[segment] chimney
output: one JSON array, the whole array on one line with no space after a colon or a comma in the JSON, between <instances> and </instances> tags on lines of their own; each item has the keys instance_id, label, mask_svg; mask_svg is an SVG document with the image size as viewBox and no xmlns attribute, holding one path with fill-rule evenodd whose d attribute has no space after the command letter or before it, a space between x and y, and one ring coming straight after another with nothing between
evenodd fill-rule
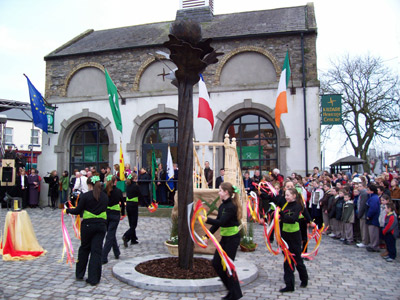
<instances>
[{"instance_id":1,"label":"chimney","mask_svg":"<svg viewBox=\"0 0 400 300\"><path fill-rule=\"evenodd\" d=\"M213 16L213 0L180 0L180 6L177 12L176 16L176 20L190 20L200 22L208 22L212 20Z\"/></svg>"}]
</instances>

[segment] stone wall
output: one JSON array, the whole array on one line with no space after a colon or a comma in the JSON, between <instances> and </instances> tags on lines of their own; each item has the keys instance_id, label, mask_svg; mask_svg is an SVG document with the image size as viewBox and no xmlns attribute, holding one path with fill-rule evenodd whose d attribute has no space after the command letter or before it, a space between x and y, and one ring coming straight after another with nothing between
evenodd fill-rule
<instances>
[{"instance_id":1,"label":"stone wall","mask_svg":"<svg viewBox=\"0 0 400 300\"><path fill-rule=\"evenodd\" d=\"M45 97L50 100L53 96L57 98L66 97L66 91L69 81L74 73L81 67L90 66L101 68L106 67L114 82L122 93L130 93L134 91L135 81L143 70L143 64L155 58L148 54L160 49L167 52L163 47L147 47L143 48L128 49L106 52L99 54L93 54L78 56L73 56L46 60L46 86ZM297 34L295 35L280 35L261 37L249 37L238 39L216 40L211 44L218 52L222 52L227 55L239 47L243 49L248 48L250 52L252 47L256 47L267 50L273 57L278 68L278 77L288 48L291 66L293 83L295 87L300 87L302 79L301 42L301 36ZM307 86L319 86L317 75L316 54L316 34L304 34L305 59ZM207 86L211 89L218 86L216 79L216 72L224 56L219 56L220 63L209 66L204 74L207 82Z\"/></svg>"}]
</instances>

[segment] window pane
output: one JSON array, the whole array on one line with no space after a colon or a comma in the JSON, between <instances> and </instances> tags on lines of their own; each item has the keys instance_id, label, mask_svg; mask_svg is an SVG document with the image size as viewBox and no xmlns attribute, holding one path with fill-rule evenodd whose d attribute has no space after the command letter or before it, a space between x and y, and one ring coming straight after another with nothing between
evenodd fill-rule
<instances>
[{"instance_id":1,"label":"window pane","mask_svg":"<svg viewBox=\"0 0 400 300\"><path fill-rule=\"evenodd\" d=\"M102 162L108 161L108 145L100 145L99 148L99 161Z\"/></svg>"},{"instance_id":2,"label":"window pane","mask_svg":"<svg viewBox=\"0 0 400 300\"><path fill-rule=\"evenodd\" d=\"M71 162L74 163L78 162L82 162L83 148L82 146L72 146L71 149Z\"/></svg>"},{"instance_id":3,"label":"window pane","mask_svg":"<svg viewBox=\"0 0 400 300\"><path fill-rule=\"evenodd\" d=\"M273 172L271 171L275 168L277 168L277 161L275 160L265 160L261 161L261 170L263 170L262 174L263 173L268 172Z\"/></svg>"},{"instance_id":4,"label":"window pane","mask_svg":"<svg viewBox=\"0 0 400 300\"><path fill-rule=\"evenodd\" d=\"M84 146L84 162L96 162L97 160L97 146Z\"/></svg>"},{"instance_id":5,"label":"window pane","mask_svg":"<svg viewBox=\"0 0 400 300\"><path fill-rule=\"evenodd\" d=\"M108 136L105 130L101 130L100 132L99 130L99 143L102 144L107 144L109 143Z\"/></svg>"},{"instance_id":6,"label":"window pane","mask_svg":"<svg viewBox=\"0 0 400 300\"><path fill-rule=\"evenodd\" d=\"M5 133L8 135L12 135L13 133L13 128L6 128Z\"/></svg>"},{"instance_id":7,"label":"window pane","mask_svg":"<svg viewBox=\"0 0 400 300\"><path fill-rule=\"evenodd\" d=\"M272 128L266 129L267 128L262 128L261 131L261 137L270 138L274 138L276 137L275 132L276 131ZM259 127L265 127L266 124L263 124Z\"/></svg>"},{"instance_id":8,"label":"window pane","mask_svg":"<svg viewBox=\"0 0 400 300\"><path fill-rule=\"evenodd\" d=\"M239 129L239 125L230 125L228 128L227 133L228 133L230 138L234 138L232 137L239 138L240 136Z\"/></svg>"},{"instance_id":9,"label":"window pane","mask_svg":"<svg viewBox=\"0 0 400 300\"><path fill-rule=\"evenodd\" d=\"M171 127L175 127L174 126L175 121L171 119L163 119L158 122L159 124L159 128Z\"/></svg>"},{"instance_id":10,"label":"window pane","mask_svg":"<svg viewBox=\"0 0 400 300\"><path fill-rule=\"evenodd\" d=\"M150 144L151 143L158 143L158 141L157 132L153 129L151 129L146 133L144 143Z\"/></svg>"},{"instance_id":11,"label":"window pane","mask_svg":"<svg viewBox=\"0 0 400 300\"><path fill-rule=\"evenodd\" d=\"M241 117L241 123L258 123L259 121L259 117L256 115L245 115Z\"/></svg>"},{"instance_id":12,"label":"window pane","mask_svg":"<svg viewBox=\"0 0 400 300\"><path fill-rule=\"evenodd\" d=\"M75 134L73 136L72 140L72 144L83 144L83 133L81 132L75 132Z\"/></svg>"},{"instance_id":13,"label":"window pane","mask_svg":"<svg viewBox=\"0 0 400 300\"><path fill-rule=\"evenodd\" d=\"M249 125L243 126L243 134L242 138L259 138L258 125L259 124L255 124L253 125Z\"/></svg>"},{"instance_id":14,"label":"window pane","mask_svg":"<svg viewBox=\"0 0 400 300\"><path fill-rule=\"evenodd\" d=\"M171 129L159 129L159 133L160 143L173 143L174 141L174 130L173 128Z\"/></svg>"},{"instance_id":15,"label":"window pane","mask_svg":"<svg viewBox=\"0 0 400 300\"><path fill-rule=\"evenodd\" d=\"M84 124L77 130L91 130L89 131L97 130L98 128L97 123L93 122L89 122Z\"/></svg>"},{"instance_id":16,"label":"window pane","mask_svg":"<svg viewBox=\"0 0 400 300\"><path fill-rule=\"evenodd\" d=\"M277 157L276 144L274 140L262 140L261 142L263 157L266 159L276 159Z\"/></svg>"},{"instance_id":17,"label":"window pane","mask_svg":"<svg viewBox=\"0 0 400 300\"><path fill-rule=\"evenodd\" d=\"M88 132L84 132L84 144L93 144L97 143L98 139L97 141L97 131L92 131Z\"/></svg>"}]
</instances>

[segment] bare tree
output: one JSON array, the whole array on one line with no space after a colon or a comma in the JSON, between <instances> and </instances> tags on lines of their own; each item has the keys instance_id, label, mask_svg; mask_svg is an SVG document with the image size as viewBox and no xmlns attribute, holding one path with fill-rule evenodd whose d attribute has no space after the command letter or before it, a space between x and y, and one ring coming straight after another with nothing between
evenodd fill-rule
<instances>
[{"instance_id":1,"label":"bare tree","mask_svg":"<svg viewBox=\"0 0 400 300\"><path fill-rule=\"evenodd\" d=\"M342 94L342 127L346 137L345 143L349 142L354 150L355 156L365 159L364 170L370 172L370 167L367 161L367 154L370 146L373 141L381 141L384 139L396 138L400 136L400 108L399 104L400 94L399 77L392 72L389 68L384 65L382 59L368 55L364 57L350 57L347 55L332 63L332 68L321 76L321 90L323 94ZM333 126L329 126L328 131Z\"/></svg>"}]
</instances>

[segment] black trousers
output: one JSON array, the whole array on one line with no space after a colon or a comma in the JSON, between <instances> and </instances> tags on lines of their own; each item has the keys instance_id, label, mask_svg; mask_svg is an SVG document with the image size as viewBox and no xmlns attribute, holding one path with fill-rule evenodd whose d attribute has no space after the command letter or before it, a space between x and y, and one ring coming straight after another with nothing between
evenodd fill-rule
<instances>
[{"instance_id":1,"label":"black trousers","mask_svg":"<svg viewBox=\"0 0 400 300\"><path fill-rule=\"evenodd\" d=\"M125 232L123 236L127 241L131 241L133 242L137 241L136 229L138 220L138 203L136 202L132 202L128 201L126 204L126 209L130 228Z\"/></svg>"},{"instance_id":2,"label":"black trousers","mask_svg":"<svg viewBox=\"0 0 400 300\"><path fill-rule=\"evenodd\" d=\"M220 256L216 250L213 259L212 264L216 272L227 289L230 295L230 299L232 300L242 298L242 293L239 282L238 278L235 279L233 276L228 276L227 271L223 270ZM234 261L240 242L240 234L235 234L237 235L226 237L222 237L220 243L221 246L230 258Z\"/></svg>"},{"instance_id":3,"label":"black trousers","mask_svg":"<svg viewBox=\"0 0 400 300\"><path fill-rule=\"evenodd\" d=\"M289 250L293 255L294 253L294 258L297 264L296 267L297 271L298 271L301 282L306 283L308 282L308 275L307 270L304 264L303 259L301 256L302 248L302 240L300 231L295 232L291 233L286 232L282 232L282 237L286 242L288 244ZM284 281L287 287L294 290L295 282L294 271L290 267L286 260L284 263ZM294 263L292 260L292 266L294 269Z\"/></svg>"},{"instance_id":4,"label":"black trousers","mask_svg":"<svg viewBox=\"0 0 400 300\"><path fill-rule=\"evenodd\" d=\"M19 194L22 199L22 208L25 209L27 207L29 202L28 201L28 189L21 189Z\"/></svg>"},{"instance_id":5,"label":"black trousers","mask_svg":"<svg viewBox=\"0 0 400 300\"><path fill-rule=\"evenodd\" d=\"M385 235L383 235L385 243L386 243L388 254L389 252L388 256L392 259L395 259L397 254L396 247L396 240L392 233L388 233Z\"/></svg>"},{"instance_id":6,"label":"black trousers","mask_svg":"<svg viewBox=\"0 0 400 300\"><path fill-rule=\"evenodd\" d=\"M116 237L116 232L119 224L120 218L120 214L107 211L107 231L105 240L102 253L102 262L107 262L108 260L108 255L112 247L113 251L115 257L120 256L120 252Z\"/></svg>"},{"instance_id":7,"label":"black trousers","mask_svg":"<svg viewBox=\"0 0 400 300\"><path fill-rule=\"evenodd\" d=\"M87 281L92 284L96 284L100 281L102 268L101 256L102 254L102 246L104 238L107 228L106 222L87 222L83 221L81 228L81 245L79 249L78 256L78 260L76 264L76 278L83 279L86 271L86 267L89 261L88 270L88 277ZM90 260L88 259L90 254Z\"/></svg>"},{"instance_id":8,"label":"black trousers","mask_svg":"<svg viewBox=\"0 0 400 300\"><path fill-rule=\"evenodd\" d=\"M303 252L308 239L307 224L307 222L305 218L299 218L299 225L301 234L302 242L302 250ZM307 249L305 250L306 252L307 250Z\"/></svg>"}]
</instances>

